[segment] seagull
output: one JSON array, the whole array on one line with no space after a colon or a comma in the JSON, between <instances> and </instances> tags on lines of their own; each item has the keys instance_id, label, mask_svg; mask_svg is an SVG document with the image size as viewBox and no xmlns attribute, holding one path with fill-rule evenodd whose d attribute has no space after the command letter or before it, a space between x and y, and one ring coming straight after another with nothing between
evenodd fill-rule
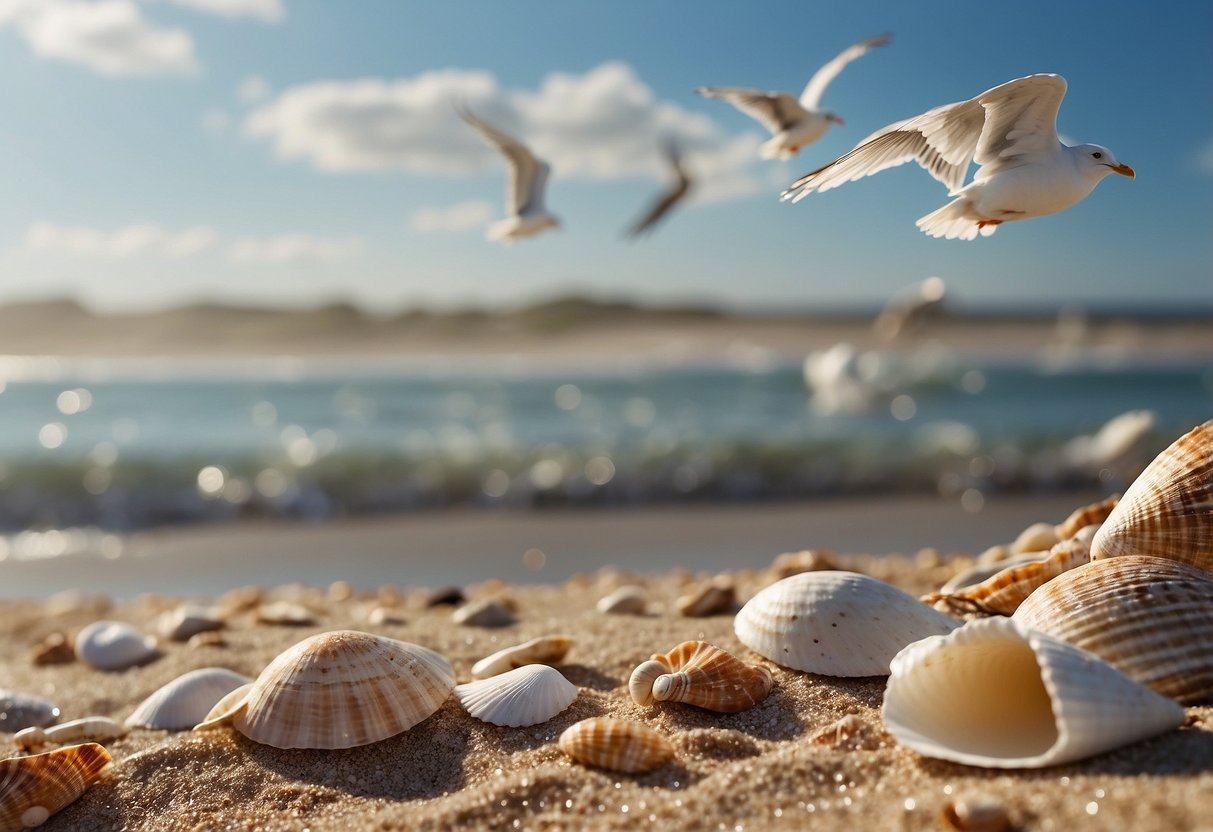
<instances>
[{"instance_id":1,"label":"seagull","mask_svg":"<svg viewBox=\"0 0 1213 832\"><path fill-rule=\"evenodd\" d=\"M665 215L686 196L693 184L681 163L681 155L675 142L671 140L665 144L665 155L676 179L672 184L651 206L645 215L626 232L629 237L636 238L652 230Z\"/></svg>"},{"instance_id":2,"label":"seagull","mask_svg":"<svg viewBox=\"0 0 1213 832\"><path fill-rule=\"evenodd\" d=\"M885 341L892 341L932 314L937 312L944 301L946 290L945 282L937 276L932 276L895 295L875 320L873 326L876 333Z\"/></svg>"},{"instance_id":3,"label":"seagull","mask_svg":"<svg viewBox=\"0 0 1213 832\"><path fill-rule=\"evenodd\" d=\"M465 108L458 113L490 145L504 155L510 167L506 193L506 210L511 216L490 226L487 233L488 238L509 244L517 240L536 235L549 228L560 228L560 222L556 217L548 213L544 205L544 189L551 168L547 163L535 157L526 146L513 137L478 118Z\"/></svg>"},{"instance_id":4,"label":"seagull","mask_svg":"<svg viewBox=\"0 0 1213 832\"><path fill-rule=\"evenodd\" d=\"M766 92L754 89L730 87L699 87L694 91L699 95L726 101L764 125L775 136L760 147L760 156L764 159L792 159L801 148L817 142L827 131L832 124L844 124L843 119L834 112L819 109L820 100L826 88L847 64L874 48L890 43L891 35L882 34L850 46L816 72L809 81L798 99L785 92Z\"/></svg>"},{"instance_id":5,"label":"seagull","mask_svg":"<svg viewBox=\"0 0 1213 832\"><path fill-rule=\"evenodd\" d=\"M968 240L990 235L1004 222L1019 221L1062 211L1085 198L1104 177L1112 172L1135 179L1135 170L1119 162L1108 148L1094 144L1062 145L1056 131L1056 115L1068 85L1056 74L1038 74L1006 82L968 101L941 106L919 116L898 122L872 134L844 156L797 179L780 197L797 202L814 191L824 191L913 160L946 186L955 200L916 221L919 228L932 237ZM971 161L979 166L970 185L963 185Z\"/></svg>"}]
</instances>

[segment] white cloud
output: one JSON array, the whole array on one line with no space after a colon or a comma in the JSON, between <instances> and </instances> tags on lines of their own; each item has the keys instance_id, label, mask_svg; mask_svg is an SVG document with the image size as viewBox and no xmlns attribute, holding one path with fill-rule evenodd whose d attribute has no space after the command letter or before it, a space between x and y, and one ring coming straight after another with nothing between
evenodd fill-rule
<instances>
[{"instance_id":1,"label":"white cloud","mask_svg":"<svg viewBox=\"0 0 1213 832\"><path fill-rule=\"evenodd\" d=\"M304 234L283 234L268 238L241 238L232 243L228 251L232 260L247 263L286 263L304 261L337 261L356 256L364 249L364 241L360 237L327 238Z\"/></svg>"},{"instance_id":2,"label":"white cloud","mask_svg":"<svg viewBox=\"0 0 1213 832\"><path fill-rule=\"evenodd\" d=\"M265 22L273 23L281 21L285 16L285 8L280 0L167 0L175 5L206 13L214 14L229 18L248 17L259 19Z\"/></svg>"},{"instance_id":3,"label":"white cloud","mask_svg":"<svg viewBox=\"0 0 1213 832\"><path fill-rule=\"evenodd\" d=\"M132 0L101 0L97 3L78 0L0 0L0 26L12 24L37 56L80 64L102 74L120 76L194 72L197 68L192 38L183 29L158 26L144 19Z\"/></svg>"},{"instance_id":4,"label":"white cloud","mask_svg":"<svg viewBox=\"0 0 1213 832\"><path fill-rule=\"evenodd\" d=\"M465 230L483 225L493 217L493 207L488 201L466 201L444 208L424 208L414 212L410 218L410 226L413 230L424 233L453 232Z\"/></svg>"},{"instance_id":5,"label":"white cloud","mask_svg":"<svg viewBox=\"0 0 1213 832\"><path fill-rule=\"evenodd\" d=\"M271 94L272 88L264 78L258 75L252 75L244 79L237 87L237 96L242 102L251 104L265 99Z\"/></svg>"},{"instance_id":6,"label":"white cloud","mask_svg":"<svg viewBox=\"0 0 1213 832\"><path fill-rule=\"evenodd\" d=\"M214 248L219 242L219 235L210 227L198 226L178 232L171 232L151 223L134 224L109 232L87 227L69 227L47 222L35 222L26 231L24 247L27 251L120 259L142 256L156 256L168 259L184 259L202 254Z\"/></svg>"}]
</instances>

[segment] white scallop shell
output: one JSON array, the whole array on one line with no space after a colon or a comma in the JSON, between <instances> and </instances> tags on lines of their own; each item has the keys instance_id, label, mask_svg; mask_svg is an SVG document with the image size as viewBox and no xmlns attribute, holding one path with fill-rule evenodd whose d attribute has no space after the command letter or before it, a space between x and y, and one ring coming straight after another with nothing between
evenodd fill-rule
<instances>
[{"instance_id":1,"label":"white scallop shell","mask_svg":"<svg viewBox=\"0 0 1213 832\"><path fill-rule=\"evenodd\" d=\"M60 710L52 701L34 695L6 689L0 689L0 732L16 732L29 727L42 727L54 722L60 717Z\"/></svg>"},{"instance_id":2,"label":"white scallop shell","mask_svg":"<svg viewBox=\"0 0 1213 832\"><path fill-rule=\"evenodd\" d=\"M547 665L531 664L483 680L456 686L455 694L469 715L498 726L520 727L533 725L548 721L570 706L579 693L577 687L568 682L560 672Z\"/></svg>"},{"instance_id":3,"label":"white scallop shell","mask_svg":"<svg viewBox=\"0 0 1213 832\"><path fill-rule=\"evenodd\" d=\"M191 671L169 682L148 696L132 713L124 723L129 727L140 727L158 730L183 730L191 728L204 720L212 707L231 691L253 681L225 668L210 667Z\"/></svg>"},{"instance_id":4,"label":"white scallop shell","mask_svg":"<svg viewBox=\"0 0 1213 832\"><path fill-rule=\"evenodd\" d=\"M146 663L157 656L156 639L152 636L146 635L131 625L116 621L102 620L86 626L77 635L75 641L75 652L80 659L94 668L102 670L119 670Z\"/></svg>"},{"instance_id":5,"label":"white scallop shell","mask_svg":"<svg viewBox=\"0 0 1213 832\"><path fill-rule=\"evenodd\" d=\"M905 648L894 658L882 709L885 724L898 742L922 754L959 763L996 768L1038 768L1082 759L1168 731L1185 721L1181 706L1132 680L1097 657L1006 618L976 620L946 636L929 637Z\"/></svg>"},{"instance_id":6,"label":"white scallop shell","mask_svg":"<svg viewBox=\"0 0 1213 832\"><path fill-rule=\"evenodd\" d=\"M538 637L521 644L503 649L475 663L470 671L474 679L485 679L530 664L551 664L562 660L574 642L573 637L564 635Z\"/></svg>"},{"instance_id":7,"label":"white scallop shell","mask_svg":"<svg viewBox=\"0 0 1213 832\"><path fill-rule=\"evenodd\" d=\"M961 623L926 606L902 591L867 575L838 571L818 571L794 575L766 587L745 604L736 617L734 627L738 640L759 654L779 664L797 670L835 676L864 676L888 674L890 661L904 646L927 636L948 633Z\"/></svg>"}]
</instances>

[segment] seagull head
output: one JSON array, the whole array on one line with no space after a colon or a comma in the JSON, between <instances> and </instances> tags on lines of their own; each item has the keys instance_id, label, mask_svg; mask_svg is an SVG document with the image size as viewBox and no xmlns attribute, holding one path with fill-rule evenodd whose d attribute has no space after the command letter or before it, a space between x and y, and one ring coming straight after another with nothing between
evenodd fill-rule
<instances>
[{"instance_id":1,"label":"seagull head","mask_svg":"<svg viewBox=\"0 0 1213 832\"><path fill-rule=\"evenodd\" d=\"M1100 145L1092 144L1073 146L1072 151L1078 154L1079 165L1093 176L1100 178L1112 172L1135 178L1135 171L1129 166L1118 161L1112 151Z\"/></svg>"}]
</instances>

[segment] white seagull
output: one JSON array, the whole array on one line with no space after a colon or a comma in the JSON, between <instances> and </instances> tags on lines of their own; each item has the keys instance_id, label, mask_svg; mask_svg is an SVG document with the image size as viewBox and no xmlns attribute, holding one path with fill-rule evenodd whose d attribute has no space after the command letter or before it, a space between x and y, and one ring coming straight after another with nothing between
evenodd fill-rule
<instances>
[{"instance_id":1,"label":"white seagull","mask_svg":"<svg viewBox=\"0 0 1213 832\"><path fill-rule=\"evenodd\" d=\"M687 173L681 162L681 154L676 143L672 139L665 144L664 151L675 180L651 205L643 217L638 220L627 232L628 237L636 238L652 230L688 193L692 187L693 181Z\"/></svg>"},{"instance_id":2,"label":"white seagull","mask_svg":"<svg viewBox=\"0 0 1213 832\"><path fill-rule=\"evenodd\" d=\"M506 210L511 216L490 226L487 232L487 238L508 243L538 234L547 229L560 227L559 219L547 212L544 203L544 191L551 166L533 155L528 148L515 138L476 117L469 111L462 109L458 112L464 120L478 132L485 141L504 155L510 167L506 191Z\"/></svg>"},{"instance_id":3,"label":"white seagull","mask_svg":"<svg viewBox=\"0 0 1213 832\"><path fill-rule=\"evenodd\" d=\"M818 70L809 81L798 99L785 92L766 92L754 89L730 87L700 87L695 90L698 95L724 100L761 123L774 135L759 149L762 159L792 159L801 148L817 142L827 131L832 124L844 124L843 119L834 112L819 109L820 101L826 88L848 63L865 54L872 48L890 43L891 36L882 34L852 45Z\"/></svg>"},{"instance_id":4,"label":"white seagull","mask_svg":"<svg viewBox=\"0 0 1213 832\"><path fill-rule=\"evenodd\" d=\"M1086 197L1108 173L1118 173L1135 179L1134 169L1119 162L1108 148L1096 144L1062 145L1056 131L1056 116L1067 87L1065 80L1056 74L1038 74L1007 82L970 100L938 107L919 116L893 124L867 137L844 156L797 179L780 197L797 202L814 191L824 191L912 160L949 188L953 201L916 221L917 226L929 236L968 240L992 234L1000 223L1023 220L1062 211ZM971 184L963 185L971 161L979 165Z\"/></svg>"}]
</instances>

